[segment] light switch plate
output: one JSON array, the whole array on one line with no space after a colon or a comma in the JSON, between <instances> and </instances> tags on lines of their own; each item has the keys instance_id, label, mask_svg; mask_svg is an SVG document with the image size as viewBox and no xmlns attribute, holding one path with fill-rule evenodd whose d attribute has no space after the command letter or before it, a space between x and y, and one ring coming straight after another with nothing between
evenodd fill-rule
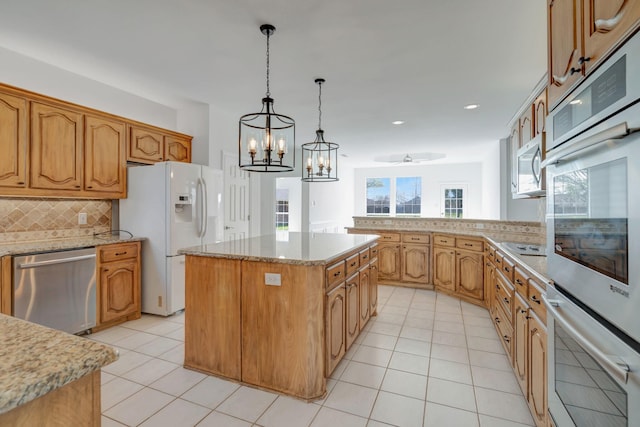
<instances>
[{"instance_id":1,"label":"light switch plate","mask_svg":"<svg viewBox=\"0 0 640 427\"><path fill-rule=\"evenodd\" d=\"M83 212L79 212L81 213L78 213L78 224L81 225L86 225L87 223L87 213Z\"/></svg>"},{"instance_id":2,"label":"light switch plate","mask_svg":"<svg viewBox=\"0 0 640 427\"><path fill-rule=\"evenodd\" d=\"M265 285L276 286L281 286L281 274L271 273L265 273Z\"/></svg>"}]
</instances>

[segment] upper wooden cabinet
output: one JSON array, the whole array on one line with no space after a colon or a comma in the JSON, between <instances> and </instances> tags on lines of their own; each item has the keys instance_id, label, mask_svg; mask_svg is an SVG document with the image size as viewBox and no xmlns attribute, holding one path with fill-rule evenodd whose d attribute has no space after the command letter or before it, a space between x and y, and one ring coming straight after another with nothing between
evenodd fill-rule
<instances>
[{"instance_id":1,"label":"upper wooden cabinet","mask_svg":"<svg viewBox=\"0 0 640 427\"><path fill-rule=\"evenodd\" d=\"M634 28L640 19L640 2L633 0L584 0L583 20L583 30L586 72L598 64L610 49L626 38L628 32Z\"/></svg>"},{"instance_id":2,"label":"upper wooden cabinet","mask_svg":"<svg viewBox=\"0 0 640 427\"><path fill-rule=\"evenodd\" d=\"M583 67L579 61L582 56L581 29L581 18L582 0L548 0L548 59L549 81L548 95L550 104L554 104L575 83L583 76Z\"/></svg>"},{"instance_id":3,"label":"upper wooden cabinet","mask_svg":"<svg viewBox=\"0 0 640 427\"><path fill-rule=\"evenodd\" d=\"M21 187L25 187L26 183L27 166L26 162L27 156L27 100L11 95L0 93L0 144L2 154L0 157L0 186Z\"/></svg>"},{"instance_id":4,"label":"upper wooden cabinet","mask_svg":"<svg viewBox=\"0 0 640 427\"><path fill-rule=\"evenodd\" d=\"M545 88L538 96L535 100L533 106L533 137L537 136L546 132L546 117L548 113L547 104L547 89ZM544 154L544 146L542 150Z\"/></svg>"},{"instance_id":5,"label":"upper wooden cabinet","mask_svg":"<svg viewBox=\"0 0 640 427\"><path fill-rule=\"evenodd\" d=\"M191 139L189 138L170 136L164 136L164 146L165 160L184 162L191 162Z\"/></svg>"},{"instance_id":6,"label":"upper wooden cabinet","mask_svg":"<svg viewBox=\"0 0 640 427\"><path fill-rule=\"evenodd\" d=\"M127 156L128 161L140 163L150 164L162 161L170 161L191 162L191 138L185 135L170 135L153 128L149 128L142 126L130 126L130 141Z\"/></svg>"},{"instance_id":7,"label":"upper wooden cabinet","mask_svg":"<svg viewBox=\"0 0 640 427\"><path fill-rule=\"evenodd\" d=\"M102 192L113 197L126 197L126 159L125 154L126 128L124 123L96 116L86 115L85 120L85 165L84 186L86 190Z\"/></svg>"},{"instance_id":8,"label":"upper wooden cabinet","mask_svg":"<svg viewBox=\"0 0 640 427\"><path fill-rule=\"evenodd\" d=\"M533 139L535 135L534 124L534 106L532 105L527 108L520 118L519 121L519 140L518 149L525 145Z\"/></svg>"},{"instance_id":9,"label":"upper wooden cabinet","mask_svg":"<svg viewBox=\"0 0 640 427\"><path fill-rule=\"evenodd\" d=\"M82 190L83 151L83 127L82 114L78 112L44 104L33 102L31 106L31 121L30 186L34 188L58 190Z\"/></svg>"},{"instance_id":10,"label":"upper wooden cabinet","mask_svg":"<svg viewBox=\"0 0 640 427\"><path fill-rule=\"evenodd\" d=\"M148 164L166 160L191 162L191 136L132 121L113 115L9 86L0 83L0 196L49 197L112 199L126 197L126 161Z\"/></svg>"},{"instance_id":11,"label":"upper wooden cabinet","mask_svg":"<svg viewBox=\"0 0 640 427\"><path fill-rule=\"evenodd\" d=\"M627 38L637 27L640 22L640 2L628 0L548 0L548 60L549 78L548 99L550 107L554 107L575 84L605 59L610 52Z\"/></svg>"},{"instance_id":12,"label":"upper wooden cabinet","mask_svg":"<svg viewBox=\"0 0 640 427\"><path fill-rule=\"evenodd\" d=\"M512 193L516 193L518 188L517 165L517 152L520 145L520 123L518 118L511 129L509 141L510 155L511 165L510 172L510 187Z\"/></svg>"},{"instance_id":13,"label":"upper wooden cabinet","mask_svg":"<svg viewBox=\"0 0 640 427\"><path fill-rule=\"evenodd\" d=\"M164 159L164 139L162 134L145 128L130 126L130 139L129 148L126 160L141 163L153 163L165 160Z\"/></svg>"}]
</instances>

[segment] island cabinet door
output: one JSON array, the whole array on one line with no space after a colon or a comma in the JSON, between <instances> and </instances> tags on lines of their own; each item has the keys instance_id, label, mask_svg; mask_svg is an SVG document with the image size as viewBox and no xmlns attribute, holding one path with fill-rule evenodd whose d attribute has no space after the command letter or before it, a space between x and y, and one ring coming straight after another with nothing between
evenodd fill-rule
<instances>
[{"instance_id":1,"label":"island cabinet door","mask_svg":"<svg viewBox=\"0 0 640 427\"><path fill-rule=\"evenodd\" d=\"M344 286L339 286L327 294L326 299L325 327L326 335L326 376L329 377L346 352L346 344L345 321L347 308L346 295L346 291ZM356 302L357 300L358 287L354 287L356 294ZM356 329L359 325L356 321Z\"/></svg>"},{"instance_id":2,"label":"island cabinet door","mask_svg":"<svg viewBox=\"0 0 640 427\"><path fill-rule=\"evenodd\" d=\"M346 350L348 350L359 334L360 329L359 322L360 298L359 273L356 273L347 279L346 284Z\"/></svg>"},{"instance_id":3,"label":"island cabinet door","mask_svg":"<svg viewBox=\"0 0 640 427\"><path fill-rule=\"evenodd\" d=\"M375 316L377 313L378 289L378 262L377 258L371 261L369 269L370 273L369 282L369 298L370 312L370 316Z\"/></svg>"},{"instance_id":4,"label":"island cabinet door","mask_svg":"<svg viewBox=\"0 0 640 427\"><path fill-rule=\"evenodd\" d=\"M360 299L359 322L359 329L362 330L365 326L370 317L369 295L369 291L370 273L368 265L367 267L360 270L359 275L359 289Z\"/></svg>"}]
</instances>

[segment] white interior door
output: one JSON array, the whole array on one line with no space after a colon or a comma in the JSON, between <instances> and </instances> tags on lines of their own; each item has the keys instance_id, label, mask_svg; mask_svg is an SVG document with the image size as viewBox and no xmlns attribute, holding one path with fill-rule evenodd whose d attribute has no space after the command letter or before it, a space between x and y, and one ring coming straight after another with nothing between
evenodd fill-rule
<instances>
[{"instance_id":1,"label":"white interior door","mask_svg":"<svg viewBox=\"0 0 640 427\"><path fill-rule=\"evenodd\" d=\"M224 189L224 207L225 211L224 220L224 240L234 240L249 237L250 223L250 186L249 173L242 170L238 167L238 159L237 155L227 153L223 153Z\"/></svg>"}]
</instances>

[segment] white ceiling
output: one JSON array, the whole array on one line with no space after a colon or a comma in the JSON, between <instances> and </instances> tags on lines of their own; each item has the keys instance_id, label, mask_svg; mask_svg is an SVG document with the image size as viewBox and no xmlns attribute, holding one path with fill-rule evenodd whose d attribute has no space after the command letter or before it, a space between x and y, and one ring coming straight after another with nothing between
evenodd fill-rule
<instances>
[{"instance_id":1,"label":"white ceiling","mask_svg":"<svg viewBox=\"0 0 640 427\"><path fill-rule=\"evenodd\" d=\"M207 103L235 118L260 109L265 90L265 60L266 38L259 31L260 24L271 23L277 28L271 39L271 90L277 112L292 116L296 121L297 144L313 141L318 120L316 76L327 79L323 87L323 126L327 140L341 144L340 153L367 163L375 156L430 152L447 153L447 158L436 162L480 160L489 145L508 134L507 124L546 71L546 0L110 0L2 0L0 7L0 46L137 94L170 105L184 99ZM467 112L462 107L473 102L481 107ZM402 127L390 124L394 120L407 121ZM228 126L238 129L235 119Z\"/></svg>"}]
</instances>

